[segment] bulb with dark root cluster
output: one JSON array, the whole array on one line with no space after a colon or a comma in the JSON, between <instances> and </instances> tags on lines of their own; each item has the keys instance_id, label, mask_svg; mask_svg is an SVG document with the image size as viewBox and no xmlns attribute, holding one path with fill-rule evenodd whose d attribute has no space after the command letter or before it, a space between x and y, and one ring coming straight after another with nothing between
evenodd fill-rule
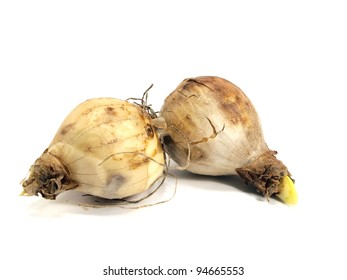
<instances>
[{"instance_id":1,"label":"bulb with dark root cluster","mask_svg":"<svg viewBox=\"0 0 347 280\"><path fill-rule=\"evenodd\" d=\"M215 176L222 175L238 175L248 184L253 184L266 198L276 195L287 204L296 204L297 196L293 180L286 166L276 158L277 152L270 150L265 142L259 118L256 111L251 102L242 90L227 80L217 77L206 76L186 79L167 97L161 111L161 116L166 120L167 128L163 133L162 137L166 151L173 160L184 169L197 174L211 175Z\"/></svg>"},{"instance_id":2,"label":"bulb with dark root cluster","mask_svg":"<svg viewBox=\"0 0 347 280\"><path fill-rule=\"evenodd\" d=\"M152 124L152 118L143 107L129 102L111 98L89 99L75 108L65 119L50 145L30 168L29 175L22 183L24 195L40 195L47 199L55 199L60 193L73 189L91 195L108 199L115 199L128 197L142 192L148 189L158 178L162 176L165 168L165 161L163 149Z\"/></svg>"}]
</instances>

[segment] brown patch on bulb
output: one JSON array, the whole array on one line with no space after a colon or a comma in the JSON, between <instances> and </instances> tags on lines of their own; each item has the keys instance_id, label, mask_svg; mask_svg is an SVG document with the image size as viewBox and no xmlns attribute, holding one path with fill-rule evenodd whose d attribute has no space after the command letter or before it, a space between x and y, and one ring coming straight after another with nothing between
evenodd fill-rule
<instances>
[{"instance_id":1,"label":"brown patch on bulb","mask_svg":"<svg viewBox=\"0 0 347 280\"><path fill-rule=\"evenodd\" d=\"M146 156L141 155L143 154L139 154L133 157L129 160L129 169L132 170L136 169L143 165L148 163L150 160L150 158Z\"/></svg>"},{"instance_id":2,"label":"brown patch on bulb","mask_svg":"<svg viewBox=\"0 0 347 280\"><path fill-rule=\"evenodd\" d=\"M234 84L222 78L216 77L211 77L204 76L191 79L187 79L187 85L184 85L183 88L194 92L194 90L201 90L201 84L209 91L210 91L208 96L216 100L216 104L218 104L222 112L226 112L225 116L234 124L243 123L241 124L248 125L256 120L257 123L257 114L255 110L251 104L248 98L241 89Z\"/></svg>"},{"instance_id":3,"label":"brown patch on bulb","mask_svg":"<svg viewBox=\"0 0 347 280\"><path fill-rule=\"evenodd\" d=\"M233 102L223 101L225 102L221 102L220 105L221 109L226 111L227 112L228 112L227 116L230 121L234 124L240 123L242 120L238 106L238 105Z\"/></svg>"},{"instance_id":4,"label":"brown patch on bulb","mask_svg":"<svg viewBox=\"0 0 347 280\"><path fill-rule=\"evenodd\" d=\"M66 133L74 127L75 123L71 123L67 125L65 125L65 126L61 128L60 132L59 132L61 136L65 135Z\"/></svg>"},{"instance_id":5,"label":"brown patch on bulb","mask_svg":"<svg viewBox=\"0 0 347 280\"><path fill-rule=\"evenodd\" d=\"M112 116L116 116L117 114L117 113L114 107L109 106L105 108L106 115L107 114L112 115Z\"/></svg>"},{"instance_id":6,"label":"brown patch on bulb","mask_svg":"<svg viewBox=\"0 0 347 280\"><path fill-rule=\"evenodd\" d=\"M195 146L193 148L192 146L190 158L192 161L196 161L204 159L206 156L204 152L200 149ZM188 151L187 152L188 154Z\"/></svg>"}]
</instances>

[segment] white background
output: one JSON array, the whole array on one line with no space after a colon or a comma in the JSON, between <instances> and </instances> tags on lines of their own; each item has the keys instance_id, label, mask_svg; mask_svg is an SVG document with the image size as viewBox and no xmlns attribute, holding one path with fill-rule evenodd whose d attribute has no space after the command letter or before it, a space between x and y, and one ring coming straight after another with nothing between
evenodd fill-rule
<instances>
[{"instance_id":1,"label":"white background","mask_svg":"<svg viewBox=\"0 0 347 280\"><path fill-rule=\"evenodd\" d=\"M106 279L102 272L106 266L136 268L146 267L183 268L194 271L197 266L244 266L246 274L237 279L346 279L346 185L345 110L347 50L346 35L347 17L344 1L70 1L0 1L0 22L1 166L1 224L0 253L2 261L0 279ZM62 120L76 105L88 98L105 96L118 98L139 97L152 82L150 101L158 111L166 97L184 78L213 74L223 77L240 86L253 102L260 116L268 146L280 152L278 156L289 168L297 183L299 205L288 207L274 200L267 202L235 178L213 178L194 176L184 172L172 171L178 178L177 193L170 202L136 210L128 210L117 208L85 209L76 202L79 195L73 192L64 194L55 201L47 201L37 197L20 197L20 183L30 166L49 144ZM137 277L133 279L228 279L221 276L199 277L190 272L190 276L174 277ZM168 191L172 190L174 182L171 178L164 187ZM124 276L116 279L132 279Z\"/></svg>"}]
</instances>

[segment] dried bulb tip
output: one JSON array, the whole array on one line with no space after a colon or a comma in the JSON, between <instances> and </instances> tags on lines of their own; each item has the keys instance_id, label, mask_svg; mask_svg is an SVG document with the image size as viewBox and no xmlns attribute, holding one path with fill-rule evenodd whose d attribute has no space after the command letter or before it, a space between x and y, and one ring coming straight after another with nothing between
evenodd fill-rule
<instances>
[{"instance_id":1,"label":"dried bulb tip","mask_svg":"<svg viewBox=\"0 0 347 280\"><path fill-rule=\"evenodd\" d=\"M34 165L30 169L28 177L22 181L23 191L21 195L26 196L40 195L44 198L54 200L56 196L65 191L77 187L75 186L79 185L70 178L69 173L67 169L60 160L60 159L46 151L36 161Z\"/></svg>"}]
</instances>

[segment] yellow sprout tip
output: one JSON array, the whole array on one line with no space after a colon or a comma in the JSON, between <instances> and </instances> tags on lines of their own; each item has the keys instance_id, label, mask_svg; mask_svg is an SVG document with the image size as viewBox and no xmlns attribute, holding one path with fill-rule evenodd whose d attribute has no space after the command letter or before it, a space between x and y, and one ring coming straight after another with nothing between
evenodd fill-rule
<instances>
[{"instance_id":1,"label":"yellow sprout tip","mask_svg":"<svg viewBox=\"0 0 347 280\"><path fill-rule=\"evenodd\" d=\"M24 190L23 190L20 195L21 196L31 196Z\"/></svg>"},{"instance_id":2,"label":"yellow sprout tip","mask_svg":"<svg viewBox=\"0 0 347 280\"><path fill-rule=\"evenodd\" d=\"M281 191L277 194L276 194L278 198L282 200L285 204L292 205L293 205L297 204L298 200L298 197L296 189L294 183L290 177L289 176L285 176L282 180L281 185Z\"/></svg>"}]
</instances>

